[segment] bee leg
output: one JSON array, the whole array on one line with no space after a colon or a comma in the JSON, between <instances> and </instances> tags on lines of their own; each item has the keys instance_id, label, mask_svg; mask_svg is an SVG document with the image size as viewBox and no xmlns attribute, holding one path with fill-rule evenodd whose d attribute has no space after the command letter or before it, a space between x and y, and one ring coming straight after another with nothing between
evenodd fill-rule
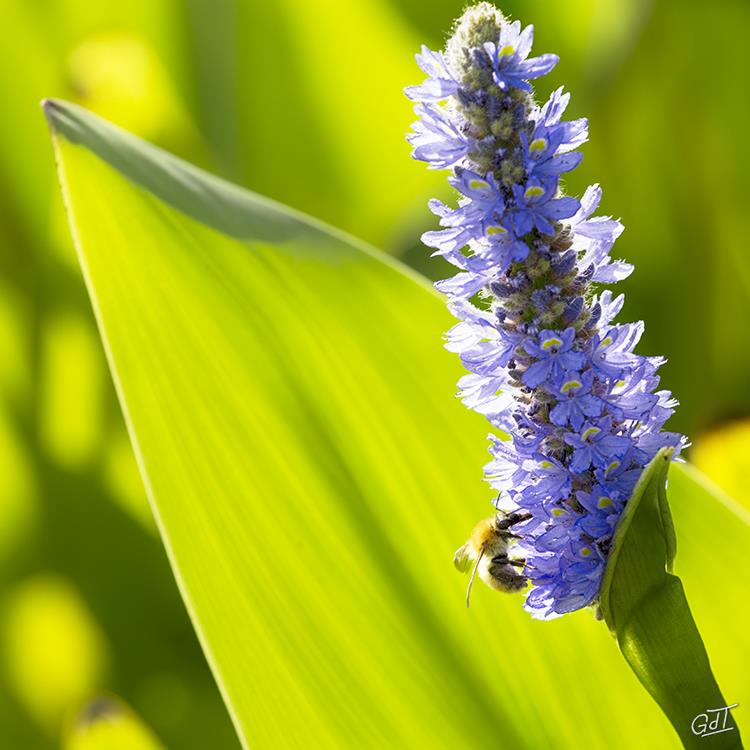
<instances>
[{"instance_id":1,"label":"bee leg","mask_svg":"<svg viewBox=\"0 0 750 750\"><path fill-rule=\"evenodd\" d=\"M528 585L528 578L522 572L517 572L508 566L518 566L521 561L511 560L505 555L496 555L491 561L488 571L492 587L505 592L514 592L521 591Z\"/></svg>"},{"instance_id":2,"label":"bee leg","mask_svg":"<svg viewBox=\"0 0 750 750\"><path fill-rule=\"evenodd\" d=\"M506 531L501 531L500 533L503 539L522 539L524 538L520 535L516 534Z\"/></svg>"},{"instance_id":3,"label":"bee leg","mask_svg":"<svg viewBox=\"0 0 750 750\"><path fill-rule=\"evenodd\" d=\"M529 520L533 515L529 513L524 513L512 512L504 514L504 517L497 521L497 528L503 530L508 528L516 524Z\"/></svg>"},{"instance_id":4,"label":"bee leg","mask_svg":"<svg viewBox=\"0 0 750 750\"><path fill-rule=\"evenodd\" d=\"M502 555L498 555L492 558L491 562L494 564L503 565L509 565L521 568L525 567L525 560L513 559L509 558L507 555L503 554Z\"/></svg>"}]
</instances>

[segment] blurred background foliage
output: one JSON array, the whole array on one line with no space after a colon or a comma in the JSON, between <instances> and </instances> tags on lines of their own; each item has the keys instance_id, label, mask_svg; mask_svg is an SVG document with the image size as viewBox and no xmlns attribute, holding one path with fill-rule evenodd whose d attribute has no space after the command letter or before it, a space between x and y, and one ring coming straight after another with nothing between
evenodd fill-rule
<instances>
[{"instance_id":1,"label":"blurred background foliage","mask_svg":"<svg viewBox=\"0 0 750 750\"><path fill-rule=\"evenodd\" d=\"M59 746L62 729L89 699L103 691L120 694L169 747L237 749L238 745L177 591L143 493L65 225L40 99L48 95L70 99L197 164L366 239L435 278L447 272L417 241L420 233L435 224L424 203L432 195L448 197L443 176L410 161L404 135L413 116L401 88L421 78L412 57L422 42L437 48L463 4L452 0L359 0L355 4L329 0L132 0L124 4L88 0L0 0L0 462L0 743L3 747L42 750ZM623 218L627 228L617 247L638 271L620 287L627 293L626 317L649 322L641 351L667 355L664 381L684 402L673 424L694 439L693 460L726 491L750 507L746 482L750 436L750 350L744 337L750 301L750 265L745 236L750 184L750 146L743 134L750 111L750 68L736 61L750 43L750 6L743 0L716 0L709 9L693 0L507 0L503 10L537 26L536 50L558 52L563 59L539 97L562 83L573 92L572 116L589 115L592 140L568 190L579 194L590 181L605 186L604 210Z\"/></svg>"}]
</instances>

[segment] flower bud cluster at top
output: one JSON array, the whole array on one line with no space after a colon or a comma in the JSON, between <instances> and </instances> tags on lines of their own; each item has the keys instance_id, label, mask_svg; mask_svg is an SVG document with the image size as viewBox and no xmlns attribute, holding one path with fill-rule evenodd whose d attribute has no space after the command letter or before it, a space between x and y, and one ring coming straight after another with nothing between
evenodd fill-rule
<instances>
[{"instance_id":1,"label":"flower bud cluster at top","mask_svg":"<svg viewBox=\"0 0 750 750\"><path fill-rule=\"evenodd\" d=\"M510 435L510 441L489 435L491 459L484 472L497 493L496 508L531 515L512 530L520 537L514 550L526 561L523 570L531 584L524 605L535 617L549 618L596 603L613 530L642 470L661 447L672 446L678 454L686 439L661 429L676 405L669 392L658 390L657 369L665 360L633 353L644 324L614 322L624 298L594 287L621 280L633 270L629 264L611 259L610 250L624 227L611 217L593 217L602 196L598 185L590 187L580 200L561 195L560 178L582 161L576 149L588 139L587 120L562 120L570 96L558 88L541 108L534 103L530 81L549 73L559 59L550 54L529 58L534 28L507 21L493 6L483 3L466 10L442 54L423 47L417 61L428 77L423 84L406 89L419 117L409 138L414 157L437 169L451 169L449 182L460 194L456 208L433 199L430 204L443 229L424 234L423 241L460 270L453 277L437 284L459 322L447 335L447 348L458 353L469 374L459 380L459 395L467 406L483 414L494 427Z\"/></svg>"}]
</instances>

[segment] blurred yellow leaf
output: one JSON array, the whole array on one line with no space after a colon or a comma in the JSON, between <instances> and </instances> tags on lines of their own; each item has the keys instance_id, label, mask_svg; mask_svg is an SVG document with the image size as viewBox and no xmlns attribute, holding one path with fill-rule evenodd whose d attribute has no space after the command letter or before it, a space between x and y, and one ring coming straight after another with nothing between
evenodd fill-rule
<instances>
[{"instance_id":1,"label":"blurred yellow leaf","mask_svg":"<svg viewBox=\"0 0 750 750\"><path fill-rule=\"evenodd\" d=\"M113 696L103 696L90 701L81 712L66 734L64 746L65 750L163 750L163 746L157 738L123 702Z\"/></svg>"},{"instance_id":2,"label":"blurred yellow leaf","mask_svg":"<svg viewBox=\"0 0 750 750\"><path fill-rule=\"evenodd\" d=\"M750 510L750 458L750 420L741 420L723 425L697 438L691 452L691 460L700 469L727 494Z\"/></svg>"}]
</instances>

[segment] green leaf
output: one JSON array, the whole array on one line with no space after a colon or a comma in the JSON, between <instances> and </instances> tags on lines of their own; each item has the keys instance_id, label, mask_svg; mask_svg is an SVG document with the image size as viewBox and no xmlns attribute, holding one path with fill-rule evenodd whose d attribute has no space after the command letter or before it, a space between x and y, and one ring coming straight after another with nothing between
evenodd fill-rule
<instances>
[{"instance_id":1,"label":"green leaf","mask_svg":"<svg viewBox=\"0 0 750 750\"><path fill-rule=\"evenodd\" d=\"M144 479L182 593L242 740L251 747L578 748L582 745L677 748L674 731L622 661L605 627L583 611L547 624L533 621L521 609L521 599L477 587L469 613L464 605L465 578L453 571L452 554L490 507L480 468L485 460L486 422L452 398L461 367L440 345L442 334L452 323L443 303L417 275L356 240L278 205L217 180L71 105L53 101L47 104L72 230ZM686 519L683 532L704 541L702 513L717 518L707 535L726 544L739 581L750 573L748 525L685 475L683 491L701 512ZM750 648L742 638L722 661L720 678L733 686L732 700L750 700L746 677ZM715 635L734 611L727 602L703 607L703 621ZM704 564L691 568L691 586L710 593L714 577ZM717 585L724 594L735 589L727 578Z\"/></svg>"},{"instance_id":2,"label":"green leaf","mask_svg":"<svg viewBox=\"0 0 750 750\"><path fill-rule=\"evenodd\" d=\"M730 712L711 715L710 720L718 720L717 727L726 731L706 736L694 732L693 721L708 709L719 709L728 706L713 675L706 650L690 610L681 580L672 572L676 549L676 538L666 493L667 475L673 454L673 449L665 448L660 451L643 472L617 526L601 588L601 608L605 621L616 637L624 656L639 679L665 712L686 747L738 748L742 746L736 724ZM700 719L695 728L700 731Z\"/></svg>"}]
</instances>

